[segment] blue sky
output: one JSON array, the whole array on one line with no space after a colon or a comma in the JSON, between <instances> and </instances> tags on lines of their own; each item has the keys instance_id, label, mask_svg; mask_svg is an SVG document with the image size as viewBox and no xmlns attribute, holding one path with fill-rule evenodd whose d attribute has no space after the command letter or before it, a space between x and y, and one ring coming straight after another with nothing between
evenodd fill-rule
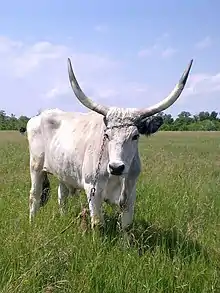
<instances>
[{"instance_id":1,"label":"blue sky","mask_svg":"<svg viewBox=\"0 0 220 293\"><path fill-rule=\"evenodd\" d=\"M195 60L186 88L179 99L167 112L175 115L184 110L194 113L204 110L213 110L220 111L219 103L220 93L220 20L219 16L220 2L216 0L210 1L163 1L131 0L111 1L73 1L39 0L35 2L19 0L19 2L9 1L1 3L0 18L0 108L5 110L8 114L13 113L17 115L34 115L39 109L52 108L58 108L71 111L87 111L76 99L70 88L67 71L67 58L70 57L78 80L85 93L98 102L112 106L131 107L146 107L158 102L165 97L172 90L191 58Z\"/></svg>"}]
</instances>

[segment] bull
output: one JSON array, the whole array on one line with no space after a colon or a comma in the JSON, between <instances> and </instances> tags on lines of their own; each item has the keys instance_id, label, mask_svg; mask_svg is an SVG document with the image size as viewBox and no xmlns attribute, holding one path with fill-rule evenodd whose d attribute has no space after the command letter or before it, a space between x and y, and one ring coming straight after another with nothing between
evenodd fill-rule
<instances>
[{"instance_id":1,"label":"bull","mask_svg":"<svg viewBox=\"0 0 220 293\"><path fill-rule=\"evenodd\" d=\"M121 223L122 229L126 229L133 221L134 208L136 197L136 183L141 170L141 165L138 148L139 135L149 136L157 132L163 123L163 118L154 115L170 107L180 96L186 84L193 61L192 59L173 91L162 101L148 108L121 108L104 106L93 101L87 97L80 87L74 74L70 60L68 57L68 71L70 83L73 91L78 100L91 111L86 113L74 112L65 112L59 109L50 109L42 112L28 121L26 128L20 132L27 131L30 159L30 168L31 186L29 200L29 218L31 223L39 209L48 201L50 186L48 178L48 172L57 177L59 181L58 192L58 202L61 215L65 213L68 194L76 194L77 190L84 190L87 196L91 220L91 228L104 223L102 204L105 201L118 205L121 211Z\"/></svg>"}]
</instances>

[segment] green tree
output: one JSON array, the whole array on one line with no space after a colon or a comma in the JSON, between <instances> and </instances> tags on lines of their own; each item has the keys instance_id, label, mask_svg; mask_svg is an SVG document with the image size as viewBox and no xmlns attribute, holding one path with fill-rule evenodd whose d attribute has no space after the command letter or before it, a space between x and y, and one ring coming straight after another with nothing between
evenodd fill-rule
<instances>
[{"instance_id":1,"label":"green tree","mask_svg":"<svg viewBox=\"0 0 220 293\"><path fill-rule=\"evenodd\" d=\"M218 117L218 112L214 111L209 112L207 111L202 111L199 113L193 115L189 112L183 111L174 119L171 114L166 114L163 112L158 113L156 116L161 116L164 122L160 130L163 131L220 131L220 120ZM0 110L0 130L17 130L22 127L26 127L27 122L30 118L23 115L18 118L12 113L9 117L4 110ZM39 110L37 114L38 116L43 111Z\"/></svg>"}]
</instances>

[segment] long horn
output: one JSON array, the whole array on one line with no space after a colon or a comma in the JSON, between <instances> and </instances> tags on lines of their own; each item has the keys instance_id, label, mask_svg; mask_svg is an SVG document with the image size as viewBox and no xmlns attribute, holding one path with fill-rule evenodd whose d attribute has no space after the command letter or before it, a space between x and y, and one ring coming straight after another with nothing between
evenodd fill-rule
<instances>
[{"instance_id":1,"label":"long horn","mask_svg":"<svg viewBox=\"0 0 220 293\"><path fill-rule=\"evenodd\" d=\"M165 99L158 103L148 108L141 109L137 111L137 113L140 119L142 119L153 115L165 110L171 106L178 98L181 94L186 84L188 77L193 61L193 59L192 59L189 64L187 68L184 72L178 83L173 90Z\"/></svg>"},{"instance_id":2,"label":"long horn","mask_svg":"<svg viewBox=\"0 0 220 293\"><path fill-rule=\"evenodd\" d=\"M70 83L74 93L79 101L86 107L96 112L105 116L106 116L107 112L108 112L109 108L96 103L87 97L81 89L77 81L72 68L71 61L68 57L68 71Z\"/></svg>"}]
</instances>

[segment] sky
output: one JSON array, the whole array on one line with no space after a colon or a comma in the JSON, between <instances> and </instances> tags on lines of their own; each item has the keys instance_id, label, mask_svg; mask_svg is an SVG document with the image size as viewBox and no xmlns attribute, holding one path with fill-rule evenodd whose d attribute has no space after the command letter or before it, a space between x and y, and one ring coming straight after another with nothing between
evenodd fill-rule
<instances>
[{"instance_id":1,"label":"sky","mask_svg":"<svg viewBox=\"0 0 220 293\"><path fill-rule=\"evenodd\" d=\"M25 0L15 1L1 1L0 18L0 109L4 110L9 114L33 116L40 110L51 108L58 108L68 111L88 111L75 97L69 83L67 67L67 57L71 58L74 71L77 79L81 87L86 94L97 102L110 106L127 107L148 107L160 101L170 93L178 81L191 59L194 61L186 87L178 100L166 112L175 116L182 111L188 111L194 114L204 110L220 112L220 19L219 15L220 7L220 1L214 0L175 1L121 0L116 1L86 0L76 1L40 0L33 2Z\"/></svg>"}]
</instances>

